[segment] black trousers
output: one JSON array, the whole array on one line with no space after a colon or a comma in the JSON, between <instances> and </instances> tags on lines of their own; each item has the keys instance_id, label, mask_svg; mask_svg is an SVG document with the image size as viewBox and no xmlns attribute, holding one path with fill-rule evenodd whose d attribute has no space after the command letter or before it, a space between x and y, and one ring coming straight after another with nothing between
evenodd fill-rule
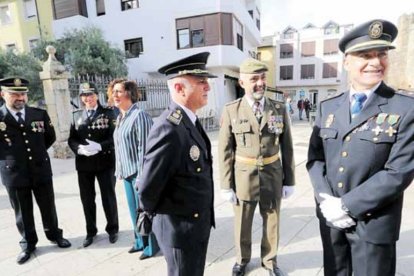
<instances>
[{"instance_id":1,"label":"black trousers","mask_svg":"<svg viewBox=\"0 0 414 276\"><path fill-rule=\"evenodd\" d=\"M193 242L189 241L189 246L185 248L176 248L160 243L158 243L164 256L166 260L168 269L168 276L202 276L204 272L206 256L208 245L208 239L201 242Z\"/></svg>"},{"instance_id":2,"label":"black trousers","mask_svg":"<svg viewBox=\"0 0 414 276\"><path fill-rule=\"evenodd\" d=\"M347 232L328 227L324 222L320 222L320 228L323 246L324 272L324 276L352 276L352 272L354 276L394 276L396 269L396 243L386 244L375 244L367 242L361 238L361 233L362 229L357 227L355 231L351 231Z\"/></svg>"},{"instance_id":3,"label":"black trousers","mask_svg":"<svg viewBox=\"0 0 414 276\"><path fill-rule=\"evenodd\" d=\"M115 183L116 181L113 169L106 170L95 172L90 172L78 171L78 180L80 191L80 195L85 217L87 234L89 236L95 236L98 230L96 224L96 208L95 199L96 195L95 186L95 177L98 181L99 187L100 188L102 204L107 222L105 230L109 234L117 233L119 230L117 203L115 191Z\"/></svg>"},{"instance_id":4,"label":"black trousers","mask_svg":"<svg viewBox=\"0 0 414 276\"><path fill-rule=\"evenodd\" d=\"M56 211L52 177L47 177L40 179L32 178L32 186L28 187L21 187L17 188L13 187L6 187L12 207L14 211L16 220L16 225L20 234L22 237L20 244L22 250L30 249L34 249L38 241L33 212L33 194L40 210L44 231L48 240L53 241L62 237L62 230L58 228L58 220Z\"/></svg>"}]
</instances>

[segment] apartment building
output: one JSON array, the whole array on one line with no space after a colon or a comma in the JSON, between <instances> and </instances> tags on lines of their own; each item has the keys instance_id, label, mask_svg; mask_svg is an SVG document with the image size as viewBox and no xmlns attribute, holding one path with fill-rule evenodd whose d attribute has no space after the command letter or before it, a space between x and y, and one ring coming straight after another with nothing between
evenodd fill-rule
<instances>
[{"instance_id":1,"label":"apartment building","mask_svg":"<svg viewBox=\"0 0 414 276\"><path fill-rule=\"evenodd\" d=\"M276 53L275 64L275 78L277 89L284 91L285 97L289 96L292 100L294 105L301 98L308 98L312 104L317 104L318 102L347 88L347 77L345 72L342 67L343 56L338 47L339 40L346 32L352 28L352 24L346 25L339 25L332 20L320 27L318 27L310 23L299 30L289 26L279 33L274 38L274 45Z\"/></svg>"},{"instance_id":2,"label":"apartment building","mask_svg":"<svg viewBox=\"0 0 414 276\"><path fill-rule=\"evenodd\" d=\"M41 38L48 38L52 37L52 22L53 18L52 13L52 9L50 1L30 0L0 0L0 47L6 50L11 50L21 52L27 52L31 50Z\"/></svg>"},{"instance_id":3,"label":"apartment building","mask_svg":"<svg viewBox=\"0 0 414 276\"><path fill-rule=\"evenodd\" d=\"M90 1L82 0L52 0L54 18L53 25L54 33L57 39L62 36L65 30L92 25L102 29L106 40L125 50L128 57L129 74L131 78L163 78L156 70L168 62L199 52L207 51L211 53L208 64L209 69L219 77L211 81L211 89L208 109L213 110L218 118L224 104L242 95L242 91L238 85L238 67L242 60L256 51L257 47L260 43L260 8L257 0L236 0L232 1L212 0L101 0Z\"/></svg>"}]
</instances>

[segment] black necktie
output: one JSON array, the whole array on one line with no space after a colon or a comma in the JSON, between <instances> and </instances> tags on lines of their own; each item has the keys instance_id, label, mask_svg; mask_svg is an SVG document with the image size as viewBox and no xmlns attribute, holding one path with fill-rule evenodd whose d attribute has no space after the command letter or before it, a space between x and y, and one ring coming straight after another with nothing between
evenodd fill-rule
<instances>
[{"instance_id":1,"label":"black necktie","mask_svg":"<svg viewBox=\"0 0 414 276\"><path fill-rule=\"evenodd\" d=\"M24 124L24 120L22 116L23 114L21 112L17 112L16 114L18 117L17 123L18 122L20 124Z\"/></svg>"}]
</instances>

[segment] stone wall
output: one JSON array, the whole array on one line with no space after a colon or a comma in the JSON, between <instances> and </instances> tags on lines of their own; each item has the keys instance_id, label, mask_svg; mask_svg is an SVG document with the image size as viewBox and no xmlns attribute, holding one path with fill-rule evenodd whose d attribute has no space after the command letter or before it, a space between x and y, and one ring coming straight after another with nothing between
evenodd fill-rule
<instances>
[{"instance_id":1,"label":"stone wall","mask_svg":"<svg viewBox=\"0 0 414 276\"><path fill-rule=\"evenodd\" d=\"M400 90L414 91L414 13L409 14L404 14L399 17L398 26L399 33L396 39L396 49L389 52L389 58L390 64L386 80L387 83L394 88Z\"/></svg>"}]
</instances>

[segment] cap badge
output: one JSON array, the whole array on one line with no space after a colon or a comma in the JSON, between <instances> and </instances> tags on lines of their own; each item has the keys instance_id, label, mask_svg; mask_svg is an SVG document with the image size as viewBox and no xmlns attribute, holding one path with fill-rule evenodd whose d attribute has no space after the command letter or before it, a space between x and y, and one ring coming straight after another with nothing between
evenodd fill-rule
<instances>
[{"instance_id":1,"label":"cap badge","mask_svg":"<svg viewBox=\"0 0 414 276\"><path fill-rule=\"evenodd\" d=\"M15 79L14 80L14 84L16 87L20 87L22 84L22 83L21 79L17 78Z\"/></svg>"},{"instance_id":2,"label":"cap badge","mask_svg":"<svg viewBox=\"0 0 414 276\"><path fill-rule=\"evenodd\" d=\"M370 38L373 39L378 39L383 33L383 26L381 22L377 21L375 21L369 26L369 30L368 33Z\"/></svg>"},{"instance_id":3,"label":"cap badge","mask_svg":"<svg viewBox=\"0 0 414 276\"><path fill-rule=\"evenodd\" d=\"M196 145L192 145L194 146L191 146L189 154L190 154L190 158L194 161L197 161L199 159L200 155L200 150Z\"/></svg>"},{"instance_id":4,"label":"cap badge","mask_svg":"<svg viewBox=\"0 0 414 276\"><path fill-rule=\"evenodd\" d=\"M83 83L82 85L82 89L86 90L90 89L90 87L89 83Z\"/></svg>"}]
</instances>

